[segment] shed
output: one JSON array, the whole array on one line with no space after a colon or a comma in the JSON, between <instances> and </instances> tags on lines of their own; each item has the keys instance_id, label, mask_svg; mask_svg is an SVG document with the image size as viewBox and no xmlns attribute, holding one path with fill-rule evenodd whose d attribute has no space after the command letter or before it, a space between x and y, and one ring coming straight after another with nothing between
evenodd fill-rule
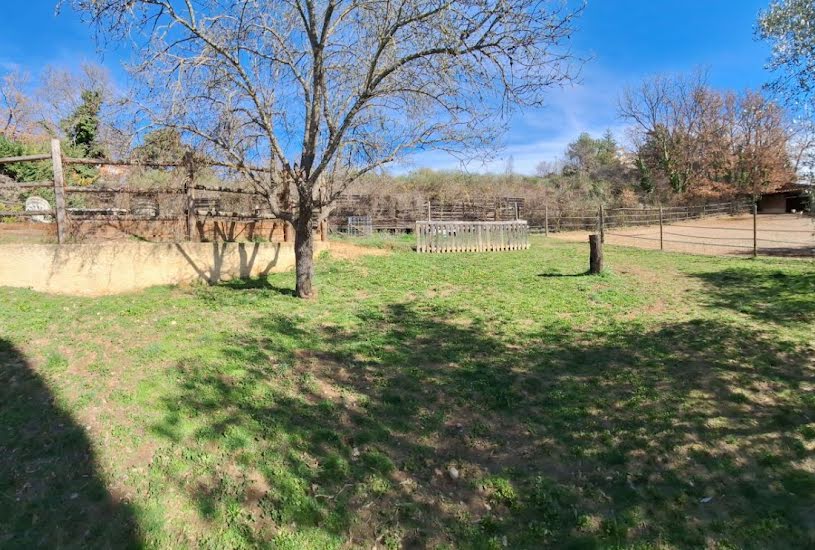
<instances>
[{"instance_id":1,"label":"shed","mask_svg":"<svg viewBox=\"0 0 815 550\"><path fill-rule=\"evenodd\" d=\"M813 189L812 184L800 182L783 187L783 188L762 194L758 202L758 212L765 214L779 214L797 212L810 211Z\"/></svg>"}]
</instances>

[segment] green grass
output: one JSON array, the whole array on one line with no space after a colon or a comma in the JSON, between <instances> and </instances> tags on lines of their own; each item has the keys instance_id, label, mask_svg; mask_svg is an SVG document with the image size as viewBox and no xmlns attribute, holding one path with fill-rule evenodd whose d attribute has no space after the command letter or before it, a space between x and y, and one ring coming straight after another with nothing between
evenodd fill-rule
<instances>
[{"instance_id":1,"label":"green grass","mask_svg":"<svg viewBox=\"0 0 815 550\"><path fill-rule=\"evenodd\" d=\"M23 290L0 289L0 547L303 548L385 547L488 548L798 548L815 546L815 270L811 262L711 258L607 247L607 274L586 277L587 247L538 239L527 253L415 255L405 239L378 238L374 244L392 253L345 262L324 257L317 263L319 298L308 303L291 297L292 273L212 287L158 288L131 295L93 299L50 296Z\"/></svg>"}]
</instances>

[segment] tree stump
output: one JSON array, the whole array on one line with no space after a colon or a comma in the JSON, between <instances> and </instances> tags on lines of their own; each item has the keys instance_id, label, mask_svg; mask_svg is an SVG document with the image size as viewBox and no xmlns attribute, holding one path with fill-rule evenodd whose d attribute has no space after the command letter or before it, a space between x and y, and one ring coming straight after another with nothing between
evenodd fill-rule
<instances>
[{"instance_id":1,"label":"tree stump","mask_svg":"<svg viewBox=\"0 0 815 550\"><path fill-rule=\"evenodd\" d=\"M589 235L590 253L590 263L589 274L600 274L603 269L603 254L601 237L598 233Z\"/></svg>"}]
</instances>

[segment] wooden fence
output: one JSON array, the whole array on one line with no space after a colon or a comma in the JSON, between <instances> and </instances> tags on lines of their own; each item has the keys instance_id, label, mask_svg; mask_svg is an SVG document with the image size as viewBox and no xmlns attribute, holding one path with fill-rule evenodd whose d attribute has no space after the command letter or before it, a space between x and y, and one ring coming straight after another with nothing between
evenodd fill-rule
<instances>
[{"instance_id":1,"label":"wooden fence","mask_svg":"<svg viewBox=\"0 0 815 550\"><path fill-rule=\"evenodd\" d=\"M459 221L417 221L415 230L417 238L417 251L421 253L446 252L475 252L524 250L529 248L529 234L527 222L522 220L489 222Z\"/></svg>"},{"instance_id":2,"label":"wooden fence","mask_svg":"<svg viewBox=\"0 0 815 550\"><path fill-rule=\"evenodd\" d=\"M399 194L382 196L355 194L347 194L339 197L332 208L329 218L333 226L342 229L350 217L370 216L373 231L402 232L410 232L414 230L416 221L424 220L443 221L509 221L519 219L524 203L524 198L511 197L464 198L455 200L428 199L420 195Z\"/></svg>"},{"instance_id":3,"label":"wooden fence","mask_svg":"<svg viewBox=\"0 0 815 550\"><path fill-rule=\"evenodd\" d=\"M701 218L751 213L752 201L745 199L728 202L697 205L631 208L605 208L573 210L564 210L545 205L533 206L527 204L522 216L529 222L532 233L543 233L577 231L601 231L601 227L610 228L657 225L661 222L672 223Z\"/></svg>"},{"instance_id":4,"label":"wooden fence","mask_svg":"<svg viewBox=\"0 0 815 550\"><path fill-rule=\"evenodd\" d=\"M118 227L124 235L143 238L147 235L160 236L162 240L170 236L173 241L186 240L234 240L239 232L250 238L270 238L279 233L285 242L293 240L294 231L290 223L275 217L267 207L263 207L264 195L256 190L244 188L201 185L197 183L192 158L186 158L179 162L162 163L70 158L62 153L60 140L52 139L50 153L16 157L0 158L0 165L51 160L54 178L48 181L2 184L0 191L9 192L43 189L51 190L55 196L48 210L15 210L0 209L0 221L30 218L40 221L46 217L55 219L57 241L61 244L69 241L68 227L78 228L95 223ZM124 186L67 186L64 166L71 165L114 166L118 167L183 169L183 185L179 187L132 188ZM315 213L314 226L321 240L327 240L327 222L320 213ZM68 201L68 195L90 197L95 206L88 207L85 200L80 201L80 207L71 206ZM224 203L231 204L236 202L235 197L242 197L240 211L228 208ZM201 164L212 167L232 168L226 164L209 161ZM141 234L130 233L136 225ZM250 167L253 171L264 171L264 168Z\"/></svg>"}]
</instances>

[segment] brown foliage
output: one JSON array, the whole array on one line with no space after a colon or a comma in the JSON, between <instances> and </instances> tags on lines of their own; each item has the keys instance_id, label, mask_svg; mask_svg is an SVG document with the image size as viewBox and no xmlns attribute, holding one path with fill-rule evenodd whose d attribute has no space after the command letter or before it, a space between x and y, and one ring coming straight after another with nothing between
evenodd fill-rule
<instances>
[{"instance_id":1,"label":"brown foliage","mask_svg":"<svg viewBox=\"0 0 815 550\"><path fill-rule=\"evenodd\" d=\"M633 124L632 135L636 149L643 188L662 197L675 193L686 193L691 199L720 198L744 194L756 195L782 186L796 178L788 151L791 135L783 109L757 92L747 91L740 94L713 90L706 83L704 74L697 73L688 77L657 77L643 82L639 87L626 90L620 101L620 115Z\"/></svg>"}]
</instances>

